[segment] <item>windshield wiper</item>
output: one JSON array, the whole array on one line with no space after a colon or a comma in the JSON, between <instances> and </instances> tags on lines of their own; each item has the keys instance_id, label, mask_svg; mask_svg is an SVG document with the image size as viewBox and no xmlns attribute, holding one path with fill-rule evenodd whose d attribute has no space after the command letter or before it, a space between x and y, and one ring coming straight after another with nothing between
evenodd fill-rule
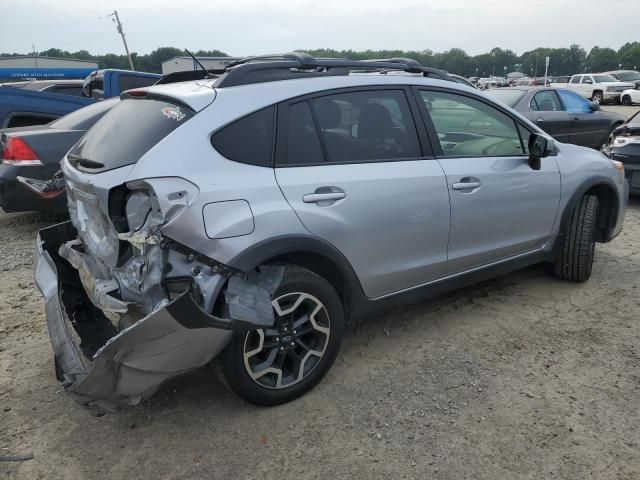
<instances>
[{"instance_id":1,"label":"windshield wiper","mask_svg":"<svg viewBox=\"0 0 640 480\"><path fill-rule=\"evenodd\" d=\"M91 169L95 169L104 168L105 166L103 163L83 157L79 155L73 154L68 154L67 157L72 163L75 167L77 164L83 167Z\"/></svg>"}]
</instances>

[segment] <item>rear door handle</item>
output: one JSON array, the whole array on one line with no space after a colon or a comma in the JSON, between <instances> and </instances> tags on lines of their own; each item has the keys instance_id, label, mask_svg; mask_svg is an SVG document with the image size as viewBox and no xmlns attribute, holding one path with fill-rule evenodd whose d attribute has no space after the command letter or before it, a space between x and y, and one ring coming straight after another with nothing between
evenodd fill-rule
<instances>
[{"instance_id":1,"label":"rear door handle","mask_svg":"<svg viewBox=\"0 0 640 480\"><path fill-rule=\"evenodd\" d=\"M315 192L303 195L303 203L314 203L322 205L328 205L338 200L344 199L346 195L345 191L337 187L320 187L315 190Z\"/></svg>"},{"instance_id":2,"label":"rear door handle","mask_svg":"<svg viewBox=\"0 0 640 480\"><path fill-rule=\"evenodd\" d=\"M324 201L334 201L342 199L346 197L346 193L342 192L334 192L330 193L321 193L305 194L303 197L303 203L316 203Z\"/></svg>"},{"instance_id":3,"label":"rear door handle","mask_svg":"<svg viewBox=\"0 0 640 480\"><path fill-rule=\"evenodd\" d=\"M470 190L478 188L482 185L480 181L463 181L456 183L452 184L452 189L455 190Z\"/></svg>"}]
</instances>

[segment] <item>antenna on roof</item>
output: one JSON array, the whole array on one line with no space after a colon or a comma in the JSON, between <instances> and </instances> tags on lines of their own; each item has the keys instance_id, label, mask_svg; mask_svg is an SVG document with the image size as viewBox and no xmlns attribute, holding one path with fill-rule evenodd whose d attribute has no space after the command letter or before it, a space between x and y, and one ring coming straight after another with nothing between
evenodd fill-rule
<instances>
[{"instance_id":1,"label":"antenna on roof","mask_svg":"<svg viewBox=\"0 0 640 480\"><path fill-rule=\"evenodd\" d=\"M205 73L205 78L209 79L210 78L217 78L211 74L210 73L203 65L190 51L185 48L184 50L193 60Z\"/></svg>"}]
</instances>

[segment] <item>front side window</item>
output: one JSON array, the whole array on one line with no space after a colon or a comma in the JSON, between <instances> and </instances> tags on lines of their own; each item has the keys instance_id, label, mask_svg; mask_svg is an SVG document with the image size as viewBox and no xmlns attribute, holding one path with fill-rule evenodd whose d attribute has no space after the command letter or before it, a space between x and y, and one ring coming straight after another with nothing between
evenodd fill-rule
<instances>
[{"instance_id":1,"label":"front side window","mask_svg":"<svg viewBox=\"0 0 640 480\"><path fill-rule=\"evenodd\" d=\"M315 98L310 103L318 125L326 153L328 162L339 163L360 162L420 157L421 153L416 130L404 92L397 90L375 90L367 91L343 93Z\"/></svg>"},{"instance_id":2,"label":"front side window","mask_svg":"<svg viewBox=\"0 0 640 480\"><path fill-rule=\"evenodd\" d=\"M581 96L571 91L567 90L557 90L565 106L567 112L572 113L586 113L590 111L589 102Z\"/></svg>"},{"instance_id":3,"label":"front side window","mask_svg":"<svg viewBox=\"0 0 640 480\"><path fill-rule=\"evenodd\" d=\"M530 103L531 110L536 111L562 111L563 109L558 97L554 91L550 90L545 90L535 94Z\"/></svg>"},{"instance_id":4,"label":"front side window","mask_svg":"<svg viewBox=\"0 0 640 480\"><path fill-rule=\"evenodd\" d=\"M437 134L444 157L471 156L488 156L521 155L525 153L517 126L513 119L496 108L476 99L457 94L431 91L421 91L421 98L425 105Z\"/></svg>"},{"instance_id":5,"label":"front side window","mask_svg":"<svg viewBox=\"0 0 640 480\"><path fill-rule=\"evenodd\" d=\"M216 150L227 159L242 163L260 166L271 166L273 154L274 124L275 107L271 106L244 117L226 126L214 134L211 139L211 143Z\"/></svg>"}]
</instances>

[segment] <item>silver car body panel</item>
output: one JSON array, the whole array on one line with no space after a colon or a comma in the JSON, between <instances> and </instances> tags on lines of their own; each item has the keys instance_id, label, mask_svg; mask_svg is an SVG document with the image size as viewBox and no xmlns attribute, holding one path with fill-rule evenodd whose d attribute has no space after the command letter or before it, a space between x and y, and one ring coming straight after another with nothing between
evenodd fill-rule
<instances>
[{"instance_id":1,"label":"silver car body panel","mask_svg":"<svg viewBox=\"0 0 640 480\"><path fill-rule=\"evenodd\" d=\"M245 115L298 96L340 88L385 85L417 85L463 92L482 98L478 91L458 84L410 75L352 75L273 82L215 89L210 80L149 87L149 94L170 98L199 112L152 147L133 165L93 174L77 170L65 158L61 164L68 186L71 220L78 234L65 239L51 252L40 244L35 279L46 300L50 332L56 357L71 387L80 397L138 400L151 394L164 379L207 362L224 348L232 335L210 318L222 290L231 319L249 328L263 322L271 311L266 294L278 285L273 275L264 281L247 274L258 265L238 261L243 255L273 241L291 238L290 250L304 249L295 239L307 239L324 244L344 260L352 272L363 300L383 298L422 286L428 286L539 252L552 252L564 216L578 192L599 182L616 188L619 207L613 237L620 231L626 203L626 183L611 161L598 152L564 144L556 145L556 155L544 158L539 172L529 168L526 157L434 159L309 167L275 168L254 166L227 160L211 146L212 133ZM78 346L64 302L61 283L68 274L101 316L115 312L122 315L118 329L97 353L87 357ZM130 231L117 231L108 206L113 190L125 186L130 193L124 212ZM347 195L334 203L305 203L302 197L326 186L341 187ZM452 185L465 177L477 178L481 185L469 191L454 190ZM520 114L510 113L534 132L544 133ZM184 327L192 315L205 320L195 328ZM167 283L176 279L176 290ZM65 272L55 272L63 264Z\"/></svg>"}]
</instances>

